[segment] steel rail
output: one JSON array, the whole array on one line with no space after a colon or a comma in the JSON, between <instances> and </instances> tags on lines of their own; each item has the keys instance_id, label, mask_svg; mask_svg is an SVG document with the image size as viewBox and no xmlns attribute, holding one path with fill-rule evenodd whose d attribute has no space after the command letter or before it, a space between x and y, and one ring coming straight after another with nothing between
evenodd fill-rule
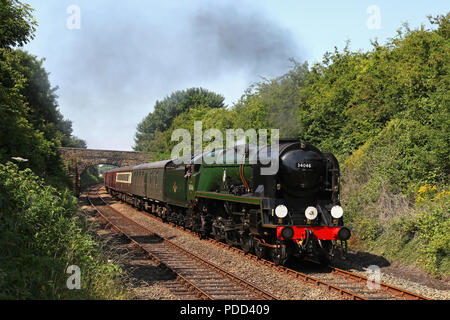
<instances>
[{"instance_id":1,"label":"steel rail","mask_svg":"<svg viewBox=\"0 0 450 320\"><path fill-rule=\"evenodd\" d=\"M224 243L218 241L214 239L208 239L208 241L214 244L238 253L250 259L251 260L256 261L264 265L288 275L306 282L315 284L318 286L323 287L329 290L339 294L344 297L348 298L352 300L368 300L364 297L359 295L334 285L308 275L286 267L279 265L277 265L273 262L265 259L260 259L255 255L251 254L247 254L242 250L238 248L232 247Z\"/></svg>"},{"instance_id":2,"label":"steel rail","mask_svg":"<svg viewBox=\"0 0 450 320\"><path fill-rule=\"evenodd\" d=\"M193 283L171 268L155 255L149 251L144 248L141 244L128 235L118 226L109 219L106 216L98 207L94 205L89 195L87 196L88 200L93 208L94 208L101 218L107 222L107 224L119 234L124 236L128 238L133 245L146 255L146 257L151 259L158 263L165 269L173 273L177 276L177 280L181 281L185 286L189 288L194 290L196 294L200 299L207 300L214 300L209 295L199 288Z\"/></svg>"},{"instance_id":3,"label":"steel rail","mask_svg":"<svg viewBox=\"0 0 450 320\"><path fill-rule=\"evenodd\" d=\"M210 269L226 277L235 283L239 284L241 287L263 299L270 300L276 300L277 298L265 291L250 283L245 280L234 275L216 265L181 247L169 240L152 231L151 231L132 220L113 208L99 195L97 190L98 198L102 200L108 208L110 210L114 211L124 219L137 226L142 229L143 229L162 240L162 241L181 253L196 260L198 262ZM212 301L214 298L199 287L194 284L188 279L180 274L173 268L169 266L156 256L147 250L131 237L126 234L121 228L112 222L94 205L89 197L88 197L91 204L101 215L105 219L112 225L114 229L124 235L132 241L134 245L143 250L153 259L162 264L164 267L173 272L185 283L190 287L194 288L201 296Z\"/></svg>"},{"instance_id":4,"label":"steel rail","mask_svg":"<svg viewBox=\"0 0 450 320\"><path fill-rule=\"evenodd\" d=\"M277 269L282 272L293 276L297 278L304 278L308 277L310 282L320 281L326 283L325 282L302 273L284 266L276 265L273 262L266 259L259 259L256 255L250 254L246 254L243 250L218 241L210 238L206 240L208 241L222 247L240 254L247 257L252 260L257 261L272 268ZM403 289L399 288L380 282L379 285L382 290L408 299L415 300L431 300L425 297L408 291ZM330 271L338 276L346 278L356 282L365 283L370 280L366 277L347 271L331 266L330 267ZM368 300L361 296L362 300ZM359 299L355 297L358 301Z\"/></svg>"},{"instance_id":5,"label":"steel rail","mask_svg":"<svg viewBox=\"0 0 450 320\"><path fill-rule=\"evenodd\" d=\"M430 299L420 295L390 285L380 282L379 284L382 290L413 300L430 300ZM366 277L362 276L334 267L330 267L332 272L338 275L358 282L365 283L370 280Z\"/></svg>"}]
</instances>

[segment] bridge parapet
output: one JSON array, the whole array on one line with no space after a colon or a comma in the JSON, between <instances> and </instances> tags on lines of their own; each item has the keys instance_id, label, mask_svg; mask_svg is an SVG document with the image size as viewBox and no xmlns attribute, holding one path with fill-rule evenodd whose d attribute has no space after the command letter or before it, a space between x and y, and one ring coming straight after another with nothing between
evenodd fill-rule
<instances>
[{"instance_id":1,"label":"bridge parapet","mask_svg":"<svg viewBox=\"0 0 450 320\"><path fill-rule=\"evenodd\" d=\"M91 166L102 164L108 164L120 167L134 165L152 161L152 154L146 153L127 151L101 150L92 149L72 148L60 147L59 151L67 167L68 173L71 176L77 197L80 193L80 176L85 169Z\"/></svg>"}]
</instances>

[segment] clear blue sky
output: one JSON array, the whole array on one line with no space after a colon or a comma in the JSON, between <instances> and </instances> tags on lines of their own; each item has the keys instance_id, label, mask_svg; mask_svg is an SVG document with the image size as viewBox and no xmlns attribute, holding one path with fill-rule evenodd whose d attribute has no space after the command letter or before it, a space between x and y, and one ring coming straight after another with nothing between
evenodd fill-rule
<instances>
[{"instance_id":1,"label":"clear blue sky","mask_svg":"<svg viewBox=\"0 0 450 320\"><path fill-rule=\"evenodd\" d=\"M321 60L323 54L337 46L341 50L350 39L352 50L370 50L370 40L378 39L382 43L394 35L404 22L408 22L411 28L416 28L422 23L428 26L426 16L448 13L450 6L449 2L444 0L422 1L380 1L350 0L335 1L269 0L228 1L176 0L166 1L60 0L23 0L32 6L39 24L35 39L24 48L33 54L46 59L44 66L50 74L52 86L59 86L58 92L60 109L65 118L72 120L75 135L87 141L88 148L131 150L137 125L153 108L154 104L175 90L201 86L224 95L229 106L235 102L249 85L263 77L272 77L283 74L289 67L288 58L314 63ZM67 21L74 22L74 11L66 12L72 4L80 9L80 29L68 29Z\"/></svg>"}]
</instances>

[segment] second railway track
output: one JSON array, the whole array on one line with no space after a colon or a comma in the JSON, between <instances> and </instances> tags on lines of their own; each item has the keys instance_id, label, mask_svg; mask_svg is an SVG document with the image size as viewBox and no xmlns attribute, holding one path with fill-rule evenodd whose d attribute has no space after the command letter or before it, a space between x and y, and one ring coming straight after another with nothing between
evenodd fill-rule
<instances>
[{"instance_id":1,"label":"second railway track","mask_svg":"<svg viewBox=\"0 0 450 320\"><path fill-rule=\"evenodd\" d=\"M169 270L177 275L177 279L187 287L195 295L200 299L211 300L276 300L276 297L265 291L230 273L223 269L188 251L167 239L143 227L111 207L98 196L97 189L93 188L88 193L88 200L98 213L118 232L129 238L135 246Z\"/></svg>"}]
</instances>

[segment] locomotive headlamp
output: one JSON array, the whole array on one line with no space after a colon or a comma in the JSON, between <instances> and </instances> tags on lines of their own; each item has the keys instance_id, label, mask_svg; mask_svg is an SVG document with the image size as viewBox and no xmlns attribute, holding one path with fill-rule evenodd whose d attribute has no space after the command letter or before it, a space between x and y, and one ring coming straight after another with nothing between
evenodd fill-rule
<instances>
[{"instance_id":1,"label":"locomotive headlamp","mask_svg":"<svg viewBox=\"0 0 450 320\"><path fill-rule=\"evenodd\" d=\"M286 206L282 205L278 205L275 209L275 213L278 218L285 218L287 216L288 210Z\"/></svg>"},{"instance_id":2,"label":"locomotive headlamp","mask_svg":"<svg viewBox=\"0 0 450 320\"><path fill-rule=\"evenodd\" d=\"M343 208L341 206L335 205L337 206L333 206L331 210L331 214L333 218L338 219L342 217L343 215Z\"/></svg>"},{"instance_id":3,"label":"locomotive headlamp","mask_svg":"<svg viewBox=\"0 0 450 320\"><path fill-rule=\"evenodd\" d=\"M308 207L305 211L305 215L307 219L312 220L316 219L318 215L318 212L316 208L311 206L312 207Z\"/></svg>"}]
</instances>

